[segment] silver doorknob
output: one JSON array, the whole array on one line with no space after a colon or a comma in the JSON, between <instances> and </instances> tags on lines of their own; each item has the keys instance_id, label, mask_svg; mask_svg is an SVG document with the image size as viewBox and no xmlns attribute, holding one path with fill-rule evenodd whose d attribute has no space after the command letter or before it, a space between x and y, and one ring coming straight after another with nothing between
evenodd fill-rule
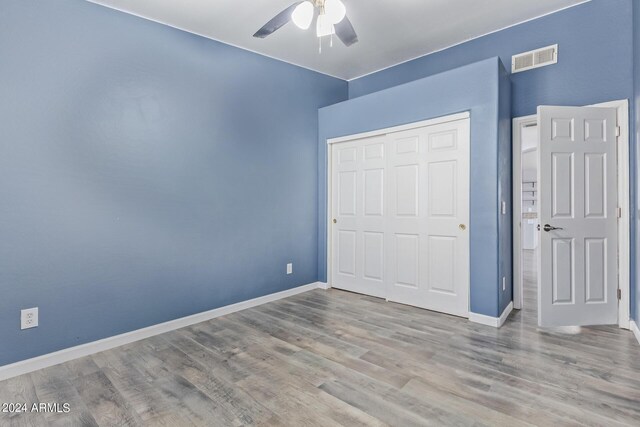
<instances>
[{"instance_id":1,"label":"silver doorknob","mask_svg":"<svg viewBox=\"0 0 640 427\"><path fill-rule=\"evenodd\" d=\"M564 229L560 227L556 227L549 225L551 224L545 224L543 228L545 232L549 232L555 230L561 230Z\"/></svg>"}]
</instances>

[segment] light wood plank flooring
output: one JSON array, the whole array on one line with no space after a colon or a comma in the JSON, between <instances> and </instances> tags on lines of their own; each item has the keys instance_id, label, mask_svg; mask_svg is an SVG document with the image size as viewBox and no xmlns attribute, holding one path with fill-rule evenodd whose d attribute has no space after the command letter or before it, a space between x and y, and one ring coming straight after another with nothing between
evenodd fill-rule
<instances>
[{"instance_id":1,"label":"light wood plank flooring","mask_svg":"<svg viewBox=\"0 0 640 427\"><path fill-rule=\"evenodd\" d=\"M0 414L0 425L119 426L123 425L210 426L271 425L311 426L442 425L470 426L569 425L640 425L640 347L631 333L614 327L583 328L581 334L569 335L536 329L535 290L529 282L526 292L527 308L512 315L504 327L498 330L462 319L336 290L317 290L227 316L0 383L0 402L69 402L70 414Z\"/></svg>"}]
</instances>

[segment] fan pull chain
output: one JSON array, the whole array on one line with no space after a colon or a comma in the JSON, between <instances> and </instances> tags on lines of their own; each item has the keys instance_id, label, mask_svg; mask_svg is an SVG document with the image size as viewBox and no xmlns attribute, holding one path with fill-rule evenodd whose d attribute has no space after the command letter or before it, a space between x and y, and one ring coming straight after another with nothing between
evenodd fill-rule
<instances>
[{"instance_id":1,"label":"fan pull chain","mask_svg":"<svg viewBox=\"0 0 640 427\"><path fill-rule=\"evenodd\" d=\"M330 37L330 47L333 47L333 32Z\"/></svg>"}]
</instances>

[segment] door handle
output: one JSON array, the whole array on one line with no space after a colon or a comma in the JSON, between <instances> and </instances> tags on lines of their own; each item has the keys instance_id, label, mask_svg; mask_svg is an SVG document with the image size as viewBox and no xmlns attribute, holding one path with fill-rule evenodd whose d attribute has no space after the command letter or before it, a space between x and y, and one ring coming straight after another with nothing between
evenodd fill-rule
<instances>
[{"instance_id":1,"label":"door handle","mask_svg":"<svg viewBox=\"0 0 640 427\"><path fill-rule=\"evenodd\" d=\"M559 227L555 227L548 224L545 224L543 228L545 232L549 232L555 230L563 230L563 228Z\"/></svg>"}]
</instances>

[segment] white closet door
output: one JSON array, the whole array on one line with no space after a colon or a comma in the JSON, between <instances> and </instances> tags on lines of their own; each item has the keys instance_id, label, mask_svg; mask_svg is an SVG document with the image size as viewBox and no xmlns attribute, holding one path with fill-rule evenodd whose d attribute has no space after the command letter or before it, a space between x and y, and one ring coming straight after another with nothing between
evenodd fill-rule
<instances>
[{"instance_id":1,"label":"white closet door","mask_svg":"<svg viewBox=\"0 0 640 427\"><path fill-rule=\"evenodd\" d=\"M385 205L384 200L386 172L385 143L387 137L382 136L336 144L333 149L332 172L333 215L332 234L333 248L332 271L332 287L384 298L386 297L384 261L385 251Z\"/></svg>"},{"instance_id":2,"label":"white closet door","mask_svg":"<svg viewBox=\"0 0 640 427\"><path fill-rule=\"evenodd\" d=\"M388 300L461 316L468 316L469 267L469 121L466 119L393 134L389 134L388 151L389 184L387 244L386 261L389 274Z\"/></svg>"},{"instance_id":3,"label":"white closet door","mask_svg":"<svg viewBox=\"0 0 640 427\"><path fill-rule=\"evenodd\" d=\"M396 133L334 144L332 151L332 257L331 282L333 287L384 298L393 301L461 316L468 316L469 271L469 119L464 119Z\"/></svg>"}]
</instances>

